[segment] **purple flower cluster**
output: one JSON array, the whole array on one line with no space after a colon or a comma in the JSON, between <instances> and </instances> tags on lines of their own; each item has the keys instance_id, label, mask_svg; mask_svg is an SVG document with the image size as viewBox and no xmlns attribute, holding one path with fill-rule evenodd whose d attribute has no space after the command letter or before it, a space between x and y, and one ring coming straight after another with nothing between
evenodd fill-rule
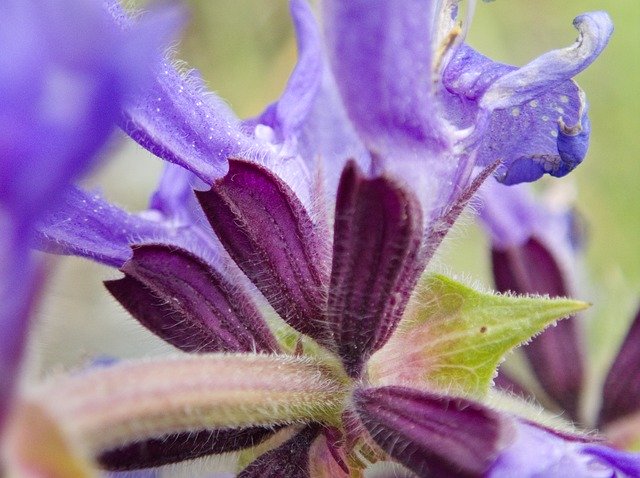
<instances>
[{"instance_id":1,"label":"purple flower cluster","mask_svg":"<svg viewBox=\"0 0 640 478\"><path fill-rule=\"evenodd\" d=\"M65 0L65 6L80 19L73 22L52 2L8 1L1 8L0 45L11 54L0 59L1 110L0 115L0 220L9 232L0 244L2 319L9 332L0 344L0 378L9 385L15 377L34 283L29 244L52 253L80 255L120 269L125 277L105 283L109 291L144 327L226 377L225 364L242 369L228 382L194 378L193 389L228 383L228 387L258 383L269 400L254 410L255 419L236 418L233 399L228 405L237 427L184 425L180 431L163 432L161 419L152 426L113 427L132 436L98 437L92 450L103 467L114 470L140 469L269 444L239 473L241 477L351 476L377 460L394 460L419 476L552 476L569 469L585 476L637 475L640 459L577 435L562 434L489 407L473 397L406 384L379 384L370 379L368 365L397 331L415 287L438 245L476 191L490 176L507 185L534 180L546 173L559 177L573 170L586 155L589 129L585 96L571 78L591 63L606 45L613 28L606 13L594 12L575 18L580 37L573 46L545 54L521 68L494 63L464 43L466 31L458 25L458 1L391 0L323 1L323 32L305 0L291 0L300 58L281 97L256 118L241 120L193 76L181 74L169 60L152 61L176 17L168 14L131 19L115 2ZM133 215L71 184L93 162L115 125L168 164L147 211ZM78 416L96 407L102 417L134 400L135 392L111 408L110 395L84 397L83 381L116 385L126 391L152 384L150 396L172 390L146 376L145 363L110 367L52 384L50 417L61 416L79 402ZM189 411L189 389L185 395L166 396L165 406ZM294 419L279 418L276 402L282 395L298 406L287 411ZM200 362L183 358L164 365L192 371ZM267 378L240 376L252 362ZM327 396L308 403L305 386ZM72 434L92 420L79 421L62 429ZM276 327L266 311L271 309L287 325ZM521 290L566 295L560 284L557 290ZM19 49L8 45L23 36ZM56 162L42 174L44 161ZM260 415L273 405L273 417Z\"/></svg>"}]
</instances>

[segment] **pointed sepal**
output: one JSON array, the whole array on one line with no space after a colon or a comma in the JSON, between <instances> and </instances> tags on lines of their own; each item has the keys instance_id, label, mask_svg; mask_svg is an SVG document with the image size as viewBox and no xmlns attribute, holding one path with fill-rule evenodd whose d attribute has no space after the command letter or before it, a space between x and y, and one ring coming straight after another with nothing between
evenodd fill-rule
<instances>
[{"instance_id":1,"label":"pointed sepal","mask_svg":"<svg viewBox=\"0 0 640 478\"><path fill-rule=\"evenodd\" d=\"M132 315L151 331L173 345L187 352L274 352L278 350L278 346L266 323L248 295L238 285L233 283L218 271L193 254L179 248L159 244L133 247L133 256L121 269L125 274L125 278L104 282L107 289Z\"/></svg>"},{"instance_id":2,"label":"pointed sepal","mask_svg":"<svg viewBox=\"0 0 640 478\"><path fill-rule=\"evenodd\" d=\"M390 342L372 358L369 370L371 381L388 384L411 384L415 386L480 396L486 393L504 355L513 348L527 341L553 322L587 307L586 303L568 299L550 299L542 297L519 297L479 292L441 275L429 275L420 286L415 300L405 315L405 319Z\"/></svg>"},{"instance_id":3,"label":"pointed sepal","mask_svg":"<svg viewBox=\"0 0 640 478\"><path fill-rule=\"evenodd\" d=\"M423 232L421 207L413 194L392 179L382 176L368 179L352 160L346 166L341 178L337 196L334 231L334 246L328 306L328 321L331 326L336 351L342 359L349 375L358 377L366 360L389 339L401 317L421 269L418 256Z\"/></svg>"},{"instance_id":4,"label":"pointed sepal","mask_svg":"<svg viewBox=\"0 0 640 478\"><path fill-rule=\"evenodd\" d=\"M326 275L323 271L324 257L323 241L317 236L313 222L299 199L287 184L260 164L232 158L229 162L229 173L214 184L211 190L195 193L211 225L225 248L235 262L263 294L281 317L297 330L317 339L325 337L323 314L323 305L326 301Z\"/></svg>"},{"instance_id":5,"label":"pointed sepal","mask_svg":"<svg viewBox=\"0 0 640 478\"><path fill-rule=\"evenodd\" d=\"M512 420L480 404L465 399L441 396L409 388L392 386L356 390L353 397L355 408L364 426L372 438L384 451L420 476L439 477L471 477L482 476L491 466L500 453L510 442L513 432Z\"/></svg>"}]
</instances>

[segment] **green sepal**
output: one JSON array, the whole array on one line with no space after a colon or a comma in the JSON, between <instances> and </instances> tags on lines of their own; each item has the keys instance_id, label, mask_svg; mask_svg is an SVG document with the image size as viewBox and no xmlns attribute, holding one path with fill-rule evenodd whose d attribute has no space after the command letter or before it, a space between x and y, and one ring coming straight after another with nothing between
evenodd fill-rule
<instances>
[{"instance_id":1,"label":"green sepal","mask_svg":"<svg viewBox=\"0 0 640 478\"><path fill-rule=\"evenodd\" d=\"M587 303L569 299L553 299L537 296L513 296L479 292L444 276L435 274L427 276L422 282L405 314L405 318L388 344L373 357L369 369L371 380L382 383L411 384L463 395L482 396L488 391L497 368L506 353L519 345L527 342L547 326L588 307Z\"/></svg>"}]
</instances>

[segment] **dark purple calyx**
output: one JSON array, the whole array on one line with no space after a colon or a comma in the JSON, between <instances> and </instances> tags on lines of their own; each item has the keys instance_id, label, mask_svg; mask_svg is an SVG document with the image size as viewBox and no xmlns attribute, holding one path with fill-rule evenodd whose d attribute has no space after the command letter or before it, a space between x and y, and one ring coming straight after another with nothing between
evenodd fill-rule
<instances>
[{"instance_id":1,"label":"dark purple calyx","mask_svg":"<svg viewBox=\"0 0 640 478\"><path fill-rule=\"evenodd\" d=\"M431 478L450 477L480 477L488 470L503 448L508 445L513 436L513 425L507 418L477 403L465 399L439 396L409 388L391 386L356 390L354 394L354 406L364 426L372 438L385 452L421 477L426 476Z\"/></svg>"},{"instance_id":2,"label":"dark purple calyx","mask_svg":"<svg viewBox=\"0 0 640 478\"><path fill-rule=\"evenodd\" d=\"M238 478L310 478L310 447L321 432L321 426L316 424L310 424L280 446L260 456L245 468L238 476Z\"/></svg>"},{"instance_id":3,"label":"dark purple calyx","mask_svg":"<svg viewBox=\"0 0 640 478\"><path fill-rule=\"evenodd\" d=\"M355 163L351 160L343 171L338 190L335 216L333 258L328 303L328 321L333 334L333 347L342 359L347 373L356 378L362 373L363 365L372 354L386 343L400 319L421 270L418 257L423 232L421 207L412 193L387 177L366 178Z\"/></svg>"},{"instance_id":4,"label":"dark purple calyx","mask_svg":"<svg viewBox=\"0 0 640 478\"><path fill-rule=\"evenodd\" d=\"M265 168L257 164L237 159L229 159L229 174L215 183L210 191L195 192L211 225L225 248L236 263L263 294L281 317L297 330L323 342L326 337L324 314L326 302L326 274L324 270L323 239L318 237L313 223L303 205L288 185Z\"/></svg>"},{"instance_id":5,"label":"dark purple calyx","mask_svg":"<svg viewBox=\"0 0 640 478\"><path fill-rule=\"evenodd\" d=\"M499 389L524 398L531 397L532 393L522 384L512 376L500 368L498 374L494 379L494 386Z\"/></svg>"},{"instance_id":6,"label":"dark purple calyx","mask_svg":"<svg viewBox=\"0 0 640 478\"><path fill-rule=\"evenodd\" d=\"M143 245L133 247L133 257L120 269L126 274L123 279L106 281L105 285L110 292L132 315L151 331L166 341L187 352L274 352L280 350L266 323L249 297L238 285L227 280L223 275L189 252L173 246L159 245Z\"/></svg>"},{"instance_id":7,"label":"dark purple calyx","mask_svg":"<svg viewBox=\"0 0 640 478\"><path fill-rule=\"evenodd\" d=\"M277 430L271 427L252 427L240 429L205 430L171 435L165 437L139 442L104 452L98 457L98 461L102 467L108 470L118 471L133 470L160 466L180 462L214 454L218 454L236 451L255 446L272 436Z\"/></svg>"},{"instance_id":8,"label":"dark purple calyx","mask_svg":"<svg viewBox=\"0 0 640 478\"><path fill-rule=\"evenodd\" d=\"M599 428L625 417L640 411L640 310L639 310L606 377L602 394L602 403L598 421Z\"/></svg>"},{"instance_id":9,"label":"dark purple calyx","mask_svg":"<svg viewBox=\"0 0 640 478\"><path fill-rule=\"evenodd\" d=\"M575 321L570 318L559 322L555 327L549 328L522 349L545 392L565 410L573 420L578 420L580 394L584 383L583 352L578 336ZM554 256L543 243L531 237L525 244L504 250L492 249L493 274L496 287L500 292L512 292L520 294L547 294L552 297L566 297L568 292L563 273Z\"/></svg>"}]
</instances>

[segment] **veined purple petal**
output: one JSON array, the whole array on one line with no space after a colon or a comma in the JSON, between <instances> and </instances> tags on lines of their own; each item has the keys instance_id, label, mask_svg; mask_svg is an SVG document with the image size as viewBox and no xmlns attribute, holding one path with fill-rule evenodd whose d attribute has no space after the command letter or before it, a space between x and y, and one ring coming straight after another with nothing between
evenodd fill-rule
<instances>
[{"instance_id":1,"label":"veined purple petal","mask_svg":"<svg viewBox=\"0 0 640 478\"><path fill-rule=\"evenodd\" d=\"M420 476L439 477L455 477L481 476L489 470L494 461L510 441L513 427L510 419L477 403L465 399L439 396L409 388L399 387L381 387L355 390L354 404L362 422L375 442L387 453Z\"/></svg>"},{"instance_id":2,"label":"veined purple petal","mask_svg":"<svg viewBox=\"0 0 640 478\"><path fill-rule=\"evenodd\" d=\"M427 143L435 150L448 144L439 118L437 106L433 96L433 67L434 51L438 47L433 40L437 24L438 2L431 0L390 1L386 0L324 1L323 17L330 60L337 83L350 117L369 149L384 154L391 144L410 146Z\"/></svg>"},{"instance_id":3,"label":"veined purple petal","mask_svg":"<svg viewBox=\"0 0 640 478\"><path fill-rule=\"evenodd\" d=\"M574 440L567 436L562 436L540 427L517 420L516 433L514 442L502 452L486 476L490 478L508 478L524 476L533 477L553 477L572 476L590 478L608 478L622 476L637 476L640 471L640 455L622 452L602 445L586 443L582 440Z\"/></svg>"},{"instance_id":4,"label":"veined purple petal","mask_svg":"<svg viewBox=\"0 0 640 478\"><path fill-rule=\"evenodd\" d=\"M209 455L236 451L255 446L267 439L275 433L275 429L270 427L251 427L253 428L235 429L208 430L174 435L133 444L103 453L98 457L98 461L102 467L111 470L137 470L143 468L150 468L197 458Z\"/></svg>"},{"instance_id":5,"label":"veined purple petal","mask_svg":"<svg viewBox=\"0 0 640 478\"><path fill-rule=\"evenodd\" d=\"M605 48L613 31L613 26L610 18L606 12L598 11L583 14L575 18L573 23L580 34L575 43L570 47L546 53L525 66L503 76L491 84L482 96L479 103L481 108L491 110L502 109L520 105L559 85L563 82L573 77L590 65Z\"/></svg>"},{"instance_id":6,"label":"veined purple petal","mask_svg":"<svg viewBox=\"0 0 640 478\"><path fill-rule=\"evenodd\" d=\"M259 154L265 154L253 140L242 132L240 122L224 102L212 93L208 93L197 73L181 74L170 60L166 59L155 68L155 76L152 86L142 94L137 95L120 119L120 127L143 147L163 159L188 169L209 184L226 173L228 168L227 159L231 156L242 155L250 157ZM115 3L111 2L110 10L115 22L126 31L136 23Z\"/></svg>"},{"instance_id":7,"label":"veined purple petal","mask_svg":"<svg viewBox=\"0 0 640 478\"><path fill-rule=\"evenodd\" d=\"M558 323L532 340L527 346L522 348L532 368L545 391L566 411L573 420L578 420L580 394L584 383L583 352L576 329L577 325L573 317ZM547 294L552 297L564 297L568 295L563 272L551 251L541 242L533 237L522 245L502 250L494 248L492 252L493 275L497 290L501 292L512 292L520 294Z\"/></svg>"},{"instance_id":8,"label":"veined purple petal","mask_svg":"<svg viewBox=\"0 0 640 478\"><path fill-rule=\"evenodd\" d=\"M231 159L228 175L215 183L210 191L196 193L204 211L218 237L235 262L264 295L281 317L297 330L317 339L326 338L324 319L324 307L326 300L325 244L324 239L317 236L314 226L307 212L287 184L260 165L243 160Z\"/></svg>"},{"instance_id":9,"label":"veined purple petal","mask_svg":"<svg viewBox=\"0 0 640 478\"><path fill-rule=\"evenodd\" d=\"M145 29L145 22L125 35L112 26L99 2L79 0L53 1L5 0L0 7L0 89L3 93L0 98L0 202L24 219L32 222L49 210L68 183L87 170L95 161L97 154L111 134L124 103L150 80L151 67L160 57L161 50L175 31L177 17L173 11L149 19L155 26L153 33Z\"/></svg>"},{"instance_id":10,"label":"veined purple petal","mask_svg":"<svg viewBox=\"0 0 640 478\"><path fill-rule=\"evenodd\" d=\"M506 184L534 181L546 173L558 177L563 176L575 168L584 158L587 151L590 129L587 113L587 103L583 92L572 80L568 79L558 84L550 86L522 104L492 111L484 127L477 154L477 165L487 165L499 159L502 163L496 174L497 179ZM482 95L494 82L518 68L494 62L467 46L462 46L445 72L443 81L448 91L442 93L441 97L450 120L462 128L471 126L481 113L479 101Z\"/></svg>"},{"instance_id":11,"label":"veined purple petal","mask_svg":"<svg viewBox=\"0 0 640 478\"><path fill-rule=\"evenodd\" d=\"M353 376L359 376L367 359L387 341L400 319L420 272L418 254L423 232L421 207L412 193L387 177L366 178L354 162L349 162L343 172L337 196L334 231L334 246L328 306L328 321L333 335L336 351L341 357L348 373Z\"/></svg>"},{"instance_id":12,"label":"veined purple petal","mask_svg":"<svg viewBox=\"0 0 640 478\"><path fill-rule=\"evenodd\" d=\"M48 252L60 254L69 254L83 256L118 268L131 257L130 244L144 242L155 242L175 238L177 231L164 222L148 219L138 215L132 215L106 201L96 194L92 195L77 188L70 188L65 197L62 207L45 217L38 226L37 234L38 246Z\"/></svg>"},{"instance_id":13,"label":"veined purple petal","mask_svg":"<svg viewBox=\"0 0 640 478\"><path fill-rule=\"evenodd\" d=\"M107 288L125 308L147 328L171 344L187 352L276 352L278 347L261 315L247 294L217 271L192 254L172 246L154 245L134 246L133 257L121 268L126 278L104 282Z\"/></svg>"},{"instance_id":14,"label":"veined purple petal","mask_svg":"<svg viewBox=\"0 0 640 478\"><path fill-rule=\"evenodd\" d=\"M309 459L309 454L311 446L320 433L322 427L312 424L306 426L297 434L280 446L260 456L239 474L237 478L310 478Z\"/></svg>"},{"instance_id":15,"label":"veined purple petal","mask_svg":"<svg viewBox=\"0 0 640 478\"><path fill-rule=\"evenodd\" d=\"M602 394L602 402L598 422L599 427L605 426L617 420L634 413L640 411L640 310L636 316L605 379Z\"/></svg>"},{"instance_id":16,"label":"veined purple petal","mask_svg":"<svg viewBox=\"0 0 640 478\"><path fill-rule=\"evenodd\" d=\"M256 121L273 129L280 140L290 137L295 134L308 115L320 86L323 75L323 60L319 28L311 10L306 0L290 0L290 9L296 31L298 52L298 62L287 84L285 91L277 102L269 106L263 114Z\"/></svg>"}]
</instances>

